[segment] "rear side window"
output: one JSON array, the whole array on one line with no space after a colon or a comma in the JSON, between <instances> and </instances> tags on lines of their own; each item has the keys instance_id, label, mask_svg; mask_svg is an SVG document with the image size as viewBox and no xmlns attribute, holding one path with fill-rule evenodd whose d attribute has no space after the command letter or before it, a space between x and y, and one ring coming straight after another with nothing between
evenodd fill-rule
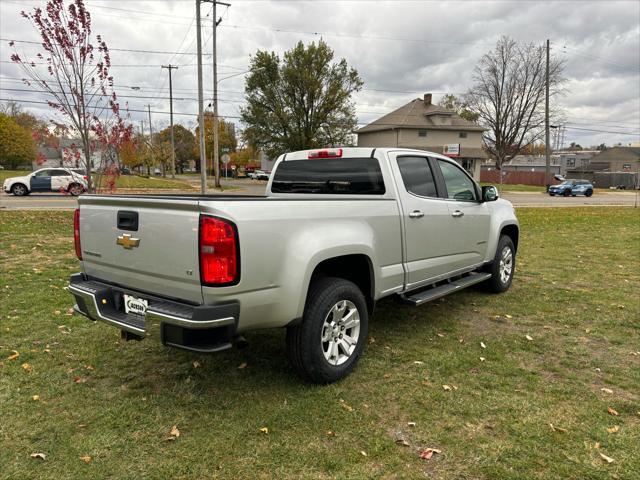
<instances>
[{"instance_id":1,"label":"rear side window","mask_svg":"<svg viewBox=\"0 0 640 480\"><path fill-rule=\"evenodd\" d=\"M428 197L437 197L437 193L433 175L427 157L408 157L399 157L397 161L403 182L408 192L421 196Z\"/></svg>"},{"instance_id":2,"label":"rear side window","mask_svg":"<svg viewBox=\"0 0 640 480\"><path fill-rule=\"evenodd\" d=\"M338 158L336 159L295 160L281 162L275 172L271 188L273 193L299 193L332 194L375 195L385 194L385 188L378 160L374 158Z\"/></svg>"}]
</instances>

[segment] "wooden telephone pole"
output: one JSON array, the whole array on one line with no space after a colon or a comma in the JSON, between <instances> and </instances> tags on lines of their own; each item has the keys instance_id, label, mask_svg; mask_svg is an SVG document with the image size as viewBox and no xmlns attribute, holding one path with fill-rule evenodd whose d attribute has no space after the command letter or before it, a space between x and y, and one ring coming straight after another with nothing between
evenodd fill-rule
<instances>
[{"instance_id":1,"label":"wooden telephone pole","mask_svg":"<svg viewBox=\"0 0 640 480\"><path fill-rule=\"evenodd\" d=\"M551 153L550 148L550 134L549 111L549 94L550 88L549 84L550 52L550 42L547 38L546 45L546 65L545 80L546 78L545 87L545 158L545 179L546 191L549 191L550 181L550 157Z\"/></svg>"},{"instance_id":2,"label":"wooden telephone pole","mask_svg":"<svg viewBox=\"0 0 640 480\"><path fill-rule=\"evenodd\" d=\"M170 103L170 126L171 148L171 174L172 178L175 178L175 144L174 139L173 116L173 112L172 89L172 70L179 68L170 64L168 66L162 65L161 67L162 69L166 68L169 72Z\"/></svg>"}]
</instances>

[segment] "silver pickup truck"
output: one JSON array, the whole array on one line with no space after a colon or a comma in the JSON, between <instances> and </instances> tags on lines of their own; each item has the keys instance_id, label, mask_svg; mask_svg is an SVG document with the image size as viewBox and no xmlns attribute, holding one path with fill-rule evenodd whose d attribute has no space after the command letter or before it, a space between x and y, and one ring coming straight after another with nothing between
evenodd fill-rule
<instances>
[{"instance_id":1,"label":"silver pickup truck","mask_svg":"<svg viewBox=\"0 0 640 480\"><path fill-rule=\"evenodd\" d=\"M302 377L321 384L336 381L352 371L365 345L369 320L377 300L392 295L416 306L483 281L493 292L507 291L513 279L519 228L512 204L499 198L495 187L480 187L456 162L444 156L423 151L393 148L332 148L289 153L279 156L263 196L165 195L125 196L82 195L74 217L74 246L83 271L71 276L69 289L76 299L75 310L91 319L103 321L120 329L125 339L142 339L157 329L164 344L198 352L213 352L230 348L241 333L257 329L287 327L287 352L292 365Z\"/></svg>"}]
</instances>

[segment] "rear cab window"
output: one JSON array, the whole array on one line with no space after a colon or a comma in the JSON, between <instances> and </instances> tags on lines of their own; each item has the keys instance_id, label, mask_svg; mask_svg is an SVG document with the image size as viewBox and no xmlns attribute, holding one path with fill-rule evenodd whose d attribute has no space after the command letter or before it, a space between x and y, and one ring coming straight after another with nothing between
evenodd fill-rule
<instances>
[{"instance_id":1,"label":"rear cab window","mask_svg":"<svg viewBox=\"0 0 640 480\"><path fill-rule=\"evenodd\" d=\"M379 163L376 158L318 158L320 159L284 160L276 168L271 187L272 193L298 193L321 194L354 195L383 195L386 191Z\"/></svg>"},{"instance_id":2,"label":"rear cab window","mask_svg":"<svg viewBox=\"0 0 640 480\"><path fill-rule=\"evenodd\" d=\"M397 158L397 162L404 185L407 191L413 194L424 197L438 197L434 177L427 157L411 156L402 156Z\"/></svg>"}]
</instances>

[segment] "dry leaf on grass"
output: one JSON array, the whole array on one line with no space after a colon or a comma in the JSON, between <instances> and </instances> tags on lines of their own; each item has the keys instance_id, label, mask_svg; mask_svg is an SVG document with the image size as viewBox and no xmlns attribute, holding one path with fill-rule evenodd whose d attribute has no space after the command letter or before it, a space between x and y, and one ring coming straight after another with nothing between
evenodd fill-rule
<instances>
[{"instance_id":1,"label":"dry leaf on grass","mask_svg":"<svg viewBox=\"0 0 640 480\"><path fill-rule=\"evenodd\" d=\"M414 361L413 363L417 365L422 365L425 363L422 361Z\"/></svg>"},{"instance_id":2,"label":"dry leaf on grass","mask_svg":"<svg viewBox=\"0 0 640 480\"><path fill-rule=\"evenodd\" d=\"M8 357L7 356L7 360L13 360L17 359L20 355L18 351L14 350L12 350L13 354Z\"/></svg>"},{"instance_id":3,"label":"dry leaf on grass","mask_svg":"<svg viewBox=\"0 0 640 480\"><path fill-rule=\"evenodd\" d=\"M269 432L269 431L268 427L263 427L259 429L260 432L264 434L268 434Z\"/></svg>"},{"instance_id":4,"label":"dry leaf on grass","mask_svg":"<svg viewBox=\"0 0 640 480\"><path fill-rule=\"evenodd\" d=\"M510 319L514 318L513 317L512 315L507 314L506 313L505 318Z\"/></svg>"},{"instance_id":5,"label":"dry leaf on grass","mask_svg":"<svg viewBox=\"0 0 640 480\"><path fill-rule=\"evenodd\" d=\"M92 461L92 457L88 455L84 455L84 456L79 457L82 461L86 463L90 463Z\"/></svg>"},{"instance_id":6,"label":"dry leaf on grass","mask_svg":"<svg viewBox=\"0 0 640 480\"><path fill-rule=\"evenodd\" d=\"M609 406L607 410L610 415L614 416L618 416L619 414L616 410Z\"/></svg>"},{"instance_id":7,"label":"dry leaf on grass","mask_svg":"<svg viewBox=\"0 0 640 480\"><path fill-rule=\"evenodd\" d=\"M176 425L173 425L169 433L172 437L178 438L180 436L180 432Z\"/></svg>"},{"instance_id":8,"label":"dry leaf on grass","mask_svg":"<svg viewBox=\"0 0 640 480\"><path fill-rule=\"evenodd\" d=\"M435 454L440 454L441 450L433 448L424 448L426 449L421 450L419 454L420 458L423 459L427 460L431 458Z\"/></svg>"},{"instance_id":9,"label":"dry leaf on grass","mask_svg":"<svg viewBox=\"0 0 640 480\"><path fill-rule=\"evenodd\" d=\"M77 376L73 378L74 383L84 383L88 380L86 378Z\"/></svg>"},{"instance_id":10,"label":"dry leaf on grass","mask_svg":"<svg viewBox=\"0 0 640 480\"><path fill-rule=\"evenodd\" d=\"M30 458L45 460L46 458L46 454L42 453L31 453L30 456Z\"/></svg>"},{"instance_id":11,"label":"dry leaf on grass","mask_svg":"<svg viewBox=\"0 0 640 480\"><path fill-rule=\"evenodd\" d=\"M34 395L31 397L33 401L37 401L40 400L40 399L39 395Z\"/></svg>"},{"instance_id":12,"label":"dry leaf on grass","mask_svg":"<svg viewBox=\"0 0 640 480\"><path fill-rule=\"evenodd\" d=\"M446 391L450 391L452 390L451 386L447 385L443 385L443 389Z\"/></svg>"},{"instance_id":13,"label":"dry leaf on grass","mask_svg":"<svg viewBox=\"0 0 640 480\"><path fill-rule=\"evenodd\" d=\"M445 334L439 333L436 334L436 335L441 338L444 338L445 336Z\"/></svg>"},{"instance_id":14,"label":"dry leaf on grass","mask_svg":"<svg viewBox=\"0 0 640 480\"><path fill-rule=\"evenodd\" d=\"M617 433L620 429L620 427L616 425L617 426L610 427L606 429L608 433Z\"/></svg>"},{"instance_id":15,"label":"dry leaf on grass","mask_svg":"<svg viewBox=\"0 0 640 480\"><path fill-rule=\"evenodd\" d=\"M407 426L410 427L414 427L416 426L416 422L407 422Z\"/></svg>"},{"instance_id":16,"label":"dry leaf on grass","mask_svg":"<svg viewBox=\"0 0 640 480\"><path fill-rule=\"evenodd\" d=\"M601 388L600 390L605 393L609 394L613 394L613 390L612 390L608 388Z\"/></svg>"},{"instance_id":17,"label":"dry leaf on grass","mask_svg":"<svg viewBox=\"0 0 640 480\"><path fill-rule=\"evenodd\" d=\"M533 339L530 335L526 334L528 335L525 335L525 338L529 341L533 341Z\"/></svg>"},{"instance_id":18,"label":"dry leaf on grass","mask_svg":"<svg viewBox=\"0 0 640 480\"><path fill-rule=\"evenodd\" d=\"M336 435L336 433L334 431L328 430L326 433L327 436L335 437Z\"/></svg>"},{"instance_id":19,"label":"dry leaf on grass","mask_svg":"<svg viewBox=\"0 0 640 480\"><path fill-rule=\"evenodd\" d=\"M26 362L22 364L22 367L26 372L31 373L33 371L33 367L28 363L26 363Z\"/></svg>"},{"instance_id":20,"label":"dry leaf on grass","mask_svg":"<svg viewBox=\"0 0 640 480\"><path fill-rule=\"evenodd\" d=\"M410 445L408 441L402 438L399 438L395 440L395 443L402 446L409 447Z\"/></svg>"},{"instance_id":21,"label":"dry leaf on grass","mask_svg":"<svg viewBox=\"0 0 640 480\"><path fill-rule=\"evenodd\" d=\"M201 364L199 361L195 360L194 362L193 360L192 366L193 364L193 368L198 368L202 365Z\"/></svg>"},{"instance_id":22,"label":"dry leaf on grass","mask_svg":"<svg viewBox=\"0 0 640 480\"><path fill-rule=\"evenodd\" d=\"M549 425L552 431L557 432L563 433L567 433L567 429L555 426L551 423L549 423Z\"/></svg>"},{"instance_id":23,"label":"dry leaf on grass","mask_svg":"<svg viewBox=\"0 0 640 480\"><path fill-rule=\"evenodd\" d=\"M484 342L480 342L480 344L481 348L486 349L486 344L485 346Z\"/></svg>"},{"instance_id":24,"label":"dry leaf on grass","mask_svg":"<svg viewBox=\"0 0 640 480\"><path fill-rule=\"evenodd\" d=\"M238 369L244 369L248 366L247 362L242 362L238 367Z\"/></svg>"},{"instance_id":25,"label":"dry leaf on grass","mask_svg":"<svg viewBox=\"0 0 640 480\"><path fill-rule=\"evenodd\" d=\"M365 457L366 457L368 456L366 452L364 451L360 451L360 454Z\"/></svg>"},{"instance_id":26,"label":"dry leaf on grass","mask_svg":"<svg viewBox=\"0 0 640 480\"><path fill-rule=\"evenodd\" d=\"M600 457L604 460L609 464L613 463L614 461L614 459L606 455L601 452L599 452Z\"/></svg>"},{"instance_id":27,"label":"dry leaf on grass","mask_svg":"<svg viewBox=\"0 0 640 480\"><path fill-rule=\"evenodd\" d=\"M353 407L352 407L346 403L343 399L340 399L340 403L343 409L347 410L347 411L351 412L353 411Z\"/></svg>"},{"instance_id":28,"label":"dry leaf on grass","mask_svg":"<svg viewBox=\"0 0 640 480\"><path fill-rule=\"evenodd\" d=\"M479 357L479 359L482 363L483 362L485 361L485 357Z\"/></svg>"}]
</instances>

